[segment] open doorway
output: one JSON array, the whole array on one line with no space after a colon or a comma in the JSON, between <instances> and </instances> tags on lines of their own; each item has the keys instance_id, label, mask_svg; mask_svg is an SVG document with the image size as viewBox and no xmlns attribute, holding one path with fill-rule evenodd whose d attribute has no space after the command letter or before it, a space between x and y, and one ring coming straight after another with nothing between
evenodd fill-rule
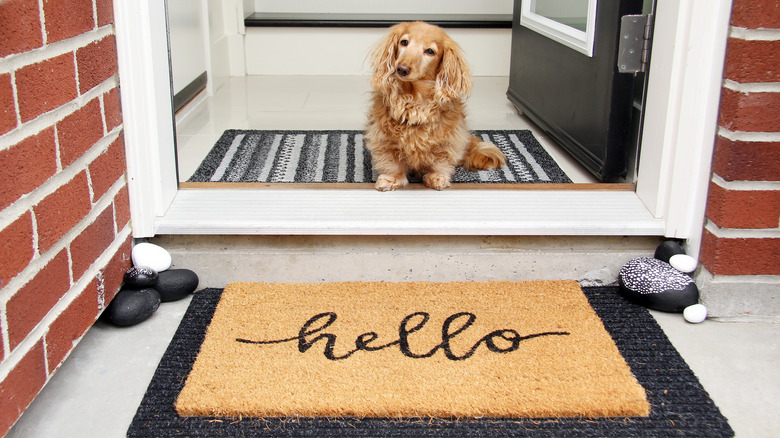
<instances>
[{"instance_id":1,"label":"open doorway","mask_svg":"<svg viewBox=\"0 0 780 438\"><path fill-rule=\"evenodd\" d=\"M358 57L357 74L283 74L270 71L233 77L218 74L210 79L210 86L177 114L178 178L184 184L226 129L281 129L294 130L363 129L369 89L364 63L366 49L383 34L383 30L360 32L366 47ZM574 183L594 183L598 181L550 136L524 115L518 113L506 96L509 83L507 61L490 71L477 56L473 92L468 104L470 129L485 129L531 130L542 145ZM485 37L474 37L480 30L462 32L455 30L455 38L466 47L467 54L481 52L480 47L485 47ZM253 69L250 63L257 62L263 55L252 50L254 29L247 29L244 65L245 71ZM503 45L508 58L511 41L511 29L493 31L490 37L502 42L493 45ZM204 11L208 16L203 21L214 27L214 15L223 19L229 15L224 10L212 11L214 1ZM485 2L490 8L481 12L506 12L506 2ZM307 71L329 73L328 69L313 65ZM274 13L272 2L255 2L252 6L262 3ZM331 38L337 32L328 28L322 33ZM457 6L445 1L447 10L457 10ZM211 42L210 46L211 54L219 53ZM295 62L276 59L269 62L278 63ZM287 35L289 30L270 29ZM505 67L506 74L495 73ZM296 52L295 46L290 46L290 52ZM283 5L290 2L275 2ZM427 5L432 8L443 6Z\"/></svg>"}]
</instances>

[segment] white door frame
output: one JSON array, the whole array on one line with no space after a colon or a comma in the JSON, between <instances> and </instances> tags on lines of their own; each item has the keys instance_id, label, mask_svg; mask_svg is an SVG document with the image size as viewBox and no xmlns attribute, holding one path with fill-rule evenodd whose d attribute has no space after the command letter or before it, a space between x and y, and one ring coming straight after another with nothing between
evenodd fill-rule
<instances>
[{"instance_id":1,"label":"white door frame","mask_svg":"<svg viewBox=\"0 0 780 438\"><path fill-rule=\"evenodd\" d=\"M664 221L666 236L688 239L691 254L698 254L704 216L712 153L715 140L717 117L732 0L658 0L645 121L636 194L652 215ZM116 33L127 161L127 170L134 237L153 237L157 224L173 201L178 191L176 173L173 126L170 98L170 74L165 33L164 8L158 0L114 0Z\"/></svg>"}]
</instances>

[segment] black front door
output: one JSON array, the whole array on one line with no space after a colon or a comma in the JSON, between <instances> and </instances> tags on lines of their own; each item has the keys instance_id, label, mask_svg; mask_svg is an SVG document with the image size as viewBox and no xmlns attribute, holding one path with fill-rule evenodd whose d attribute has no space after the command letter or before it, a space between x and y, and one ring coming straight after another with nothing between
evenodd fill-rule
<instances>
[{"instance_id":1,"label":"black front door","mask_svg":"<svg viewBox=\"0 0 780 438\"><path fill-rule=\"evenodd\" d=\"M629 157L635 156L640 127L645 75L641 73L620 73L618 66L618 57L622 16L642 14L644 0L515 0L508 99L523 113L543 129L601 181L615 181L625 177L629 169ZM561 12L561 3L568 4L569 10Z\"/></svg>"}]
</instances>

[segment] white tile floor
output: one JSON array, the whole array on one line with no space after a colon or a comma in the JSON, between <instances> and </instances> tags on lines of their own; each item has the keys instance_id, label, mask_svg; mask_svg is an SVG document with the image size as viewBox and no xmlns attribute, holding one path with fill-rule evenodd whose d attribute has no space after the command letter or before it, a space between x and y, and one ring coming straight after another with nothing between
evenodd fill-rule
<instances>
[{"instance_id":1,"label":"white tile floor","mask_svg":"<svg viewBox=\"0 0 780 438\"><path fill-rule=\"evenodd\" d=\"M363 129L370 90L367 76L249 76L231 78L211 96L199 96L177 115L177 135L179 177L182 182L188 179L225 129ZM531 129L539 141L575 183L596 182L596 180L525 117L518 114L506 97L508 77L475 77L473 91L468 103L468 120L470 129Z\"/></svg>"},{"instance_id":2,"label":"white tile floor","mask_svg":"<svg viewBox=\"0 0 780 438\"><path fill-rule=\"evenodd\" d=\"M15 438L59 437L108 438L124 436L157 365L190 300L164 304L151 319L135 327L117 328L98 323L91 329L7 436ZM186 180L225 128L279 129L362 129L368 82L363 77L249 77L232 79L212 97L206 99L179 120L179 161L182 180ZM780 324L706 322L698 325L687 324L678 314L653 314L740 437L776 437L780 428L780 416L776 412L780 402ZM536 129L517 114L505 98L507 78L476 78L474 92L470 101L470 126L474 129ZM548 139L537 132L537 137L575 182L587 182L591 179ZM329 270L326 256L318 267Z\"/></svg>"}]
</instances>

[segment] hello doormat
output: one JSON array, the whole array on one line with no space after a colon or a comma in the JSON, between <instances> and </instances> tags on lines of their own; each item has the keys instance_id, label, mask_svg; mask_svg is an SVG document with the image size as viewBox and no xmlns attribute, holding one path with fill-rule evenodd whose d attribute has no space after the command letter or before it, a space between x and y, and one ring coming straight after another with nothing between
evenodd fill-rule
<instances>
[{"instance_id":1,"label":"hello doormat","mask_svg":"<svg viewBox=\"0 0 780 438\"><path fill-rule=\"evenodd\" d=\"M338 283L292 284L231 283L224 290L194 365L175 404L180 416L272 417L580 417L647 416L651 410L646 395L577 283L569 281L537 282L391 283Z\"/></svg>"},{"instance_id":2,"label":"hello doormat","mask_svg":"<svg viewBox=\"0 0 780 438\"><path fill-rule=\"evenodd\" d=\"M237 182L290 183L369 183L375 181L370 154L364 147L363 131L275 131L253 130L226 130L187 182ZM473 131L474 135L497 145L507 156L507 164L500 169L477 171L467 171L460 166L453 176L453 183L568 183L572 182L539 143L529 130L503 131Z\"/></svg>"}]
</instances>

